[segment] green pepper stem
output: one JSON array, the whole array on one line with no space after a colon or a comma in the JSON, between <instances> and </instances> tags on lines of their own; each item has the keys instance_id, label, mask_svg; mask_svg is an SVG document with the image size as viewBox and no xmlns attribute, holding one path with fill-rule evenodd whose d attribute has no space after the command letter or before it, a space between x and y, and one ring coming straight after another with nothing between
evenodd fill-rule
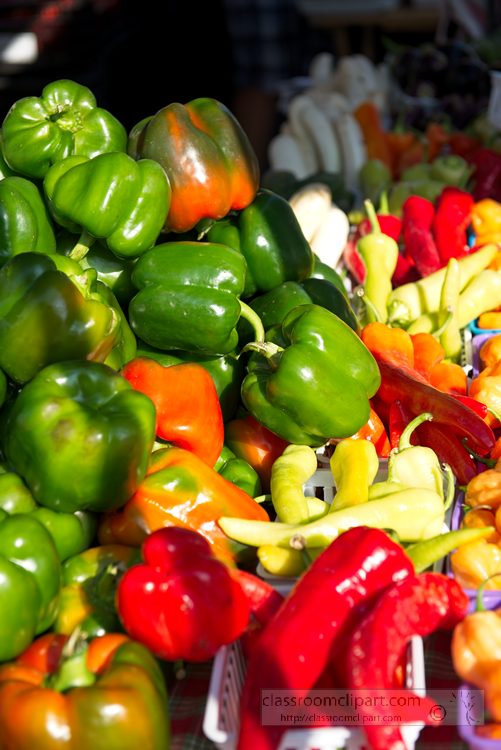
<instances>
[{"instance_id":1,"label":"green pepper stem","mask_svg":"<svg viewBox=\"0 0 501 750\"><path fill-rule=\"evenodd\" d=\"M253 498L256 503L261 504L268 501L271 501L271 494L262 494L264 495L260 495Z\"/></svg>"},{"instance_id":2,"label":"green pepper stem","mask_svg":"<svg viewBox=\"0 0 501 750\"><path fill-rule=\"evenodd\" d=\"M81 234L78 241L68 255L68 256L74 260L79 261L85 257L95 240L85 229Z\"/></svg>"},{"instance_id":3,"label":"green pepper stem","mask_svg":"<svg viewBox=\"0 0 501 750\"><path fill-rule=\"evenodd\" d=\"M283 351L283 348L271 342L260 342L256 341L254 342L250 342L243 347L241 351L239 356L247 351L254 351L264 356L271 361L275 355Z\"/></svg>"},{"instance_id":4,"label":"green pepper stem","mask_svg":"<svg viewBox=\"0 0 501 750\"><path fill-rule=\"evenodd\" d=\"M381 234L381 230L378 218L373 203L369 198L364 201L364 207L371 226L371 230L373 234Z\"/></svg>"},{"instance_id":5,"label":"green pepper stem","mask_svg":"<svg viewBox=\"0 0 501 750\"><path fill-rule=\"evenodd\" d=\"M487 583L492 579L501 575L501 573L499 572L493 574L485 579L481 584L478 590L476 600L476 604L475 611L478 612L486 611L486 608L484 604L483 597L484 590Z\"/></svg>"},{"instance_id":6,"label":"green pepper stem","mask_svg":"<svg viewBox=\"0 0 501 750\"><path fill-rule=\"evenodd\" d=\"M433 415L427 411L417 416L406 426L402 432L398 443L397 452L400 452L408 448L413 447L410 441L411 436L415 429L421 424L426 421L430 421L433 419Z\"/></svg>"},{"instance_id":7,"label":"green pepper stem","mask_svg":"<svg viewBox=\"0 0 501 750\"><path fill-rule=\"evenodd\" d=\"M261 343L265 341L265 331L261 319L251 307L241 300L239 300L241 309L241 317L247 321L252 326L254 333L254 342Z\"/></svg>"},{"instance_id":8,"label":"green pepper stem","mask_svg":"<svg viewBox=\"0 0 501 750\"><path fill-rule=\"evenodd\" d=\"M471 448L469 447L468 442L466 437L461 440L461 441L467 451L472 458L490 468L494 468L497 464L497 460L489 458L482 457Z\"/></svg>"},{"instance_id":9,"label":"green pepper stem","mask_svg":"<svg viewBox=\"0 0 501 750\"><path fill-rule=\"evenodd\" d=\"M293 536L290 541L290 547L295 550L299 550L305 569L305 570L313 563L313 559L307 548L305 537L298 533Z\"/></svg>"},{"instance_id":10,"label":"green pepper stem","mask_svg":"<svg viewBox=\"0 0 501 750\"><path fill-rule=\"evenodd\" d=\"M65 645L62 652L62 660L56 672L49 674L45 681L45 687L61 692L67 691L72 688L89 686L95 683L96 677L88 668L86 662L88 645L82 635L80 628L76 628Z\"/></svg>"},{"instance_id":11,"label":"green pepper stem","mask_svg":"<svg viewBox=\"0 0 501 750\"><path fill-rule=\"evenodd\" d=\"M359 286L356 290L355 295L361 299L367 310L367 311L371 313L373 317L375 322L382 322L382 318L379 311L374 304L369 298L366 294L365 290L363 286Z\"/></svg>"},{"instance_id":12,"label":"green pepper stem","mask_svg":"<svg viewBox=\"0 0 501 750\"><path fill-rule=\"evenodd\" d=\"M494 527L483 527L481 528L466 528L455 530L418 542L407 547L405 551L412 561L416 573L423 572L458 547L476 540L484 538L494 531Z\"/></svg>"},{"instance_id":13,"label":"green pepper stem","mask_svg":"<svg viewBox=\"0 0 501 750\"><path fill-rule=\"evenodd\" d=\"M379 208L378 213L381 215L389 215L390 213L389 206L388 195L387 191L382 191L379 201Z\"/></svg>"},{"instance_id":14,"label":"green pepper stem","mask_svg":"<svg viewBox=\"0 0 501 750\"><path fill-rule=\"evenodd\" d=\"M501 422L501 415L495 410L491 407L488 406L487 409L488 412L493 416L500 422Z\"/></svg>"}]
</instances>

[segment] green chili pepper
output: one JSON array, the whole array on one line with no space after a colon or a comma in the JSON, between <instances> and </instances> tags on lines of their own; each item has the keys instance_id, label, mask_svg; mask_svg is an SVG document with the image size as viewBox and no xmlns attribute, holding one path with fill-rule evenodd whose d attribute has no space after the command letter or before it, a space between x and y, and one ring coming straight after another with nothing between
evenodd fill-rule
<instances>
[{"instance_id":1,"label":"green chili pepper","mask_svg":"<svg viewBox=\"0 0 501 750\"><path fill-rule=\"evenodd\" d=\"M259 497L262 492L261 482L259 476L253 467L245 460L236 456L228 446L224 445L214 468L219 474L254 498Z\"/></svg>"},{"instance_id":2,"label":"green chili pepper","mask_svg":"<svg viewBox=\"0 0 501 750\"><path fill-rule=\"evenodd\" d=\"M478 539L485 538L496 530L492 527L484 527L482 528L467 528L455 530L440 534L433 538L418 542L405 548L406 554L410 557L413 562L416 574L424 571L440 560L444 558L455 549Z\"/></svg>"},{"instance_id":3,"label":"green chili pepper","mask_svg":"<svg viewBox=\"0 0 501 750\"><path fill-rule=\"evenodd\" d=\"M105 152L125 152L127 145L127 132L121 123L109 112L97 106L96 100L90 89L71 80L60 79L46 85L40 97L30 96L19 99L11 106L2 124L3 154L8 166L20 174L35 178L43 178L51 165L73 154L83 155L90 158Z\"/></svg>"}]
</instances>

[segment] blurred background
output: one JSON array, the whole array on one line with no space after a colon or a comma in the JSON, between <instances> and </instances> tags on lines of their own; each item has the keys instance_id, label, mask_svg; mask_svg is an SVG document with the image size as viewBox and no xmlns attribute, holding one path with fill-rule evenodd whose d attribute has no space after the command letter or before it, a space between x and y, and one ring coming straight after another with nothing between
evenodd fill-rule
<instances>
[{"instance_id":1,"label":"blurred background","mask_svg":"<svg viewBox=\"0 0 501 750\"><path fill-rule=\"evenodd\" d=\"M186 0L0 0L0 111L4 113L20 97L40 94L46 82L65 77L90 86L101 106L113 112L128 130L141 119L173 101L186 102L201 95L217 98L232 109L249 135L264 170L268 163L267 146L285 116L287 98L308 85L312 62L319 53L328 53L335 61L352 54L364 55L376 65L388 64L393 81L409 96L433 99L440 95L463 100L463 110L485 106L490 88L489 70L501 68L501 1L492 0L212 0L207 2ZM444 59L449 75L444 74Z\"/></svg>"}]
</instances>

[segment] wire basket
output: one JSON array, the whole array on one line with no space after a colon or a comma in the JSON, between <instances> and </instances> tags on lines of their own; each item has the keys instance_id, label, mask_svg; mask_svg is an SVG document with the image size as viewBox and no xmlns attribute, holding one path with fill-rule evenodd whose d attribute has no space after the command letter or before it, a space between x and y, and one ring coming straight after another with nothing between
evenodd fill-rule
<instances>
[{"instance_id":1,"label":"wire basket","mask_svg":"<svg viewBox=\"0 0 501 750\"><path fill-rule=\"evenodd\" d=\"M237 641L219 649L214 659L203 723L204 734L219 750L234 750L237 744L240 718L240 697L245 677L246 668L241 643ZM303 729L289 729L284 733L278 750L364 750L367 746L362 729L339 727L330 727ZM422 639L416 636L411 639L408 652L405 686L423 697L426 690L423 645ZM408 750L413 750L422 728L421 724L414 725L402 725L401 730Z\"/></svg>"}]
</instances>

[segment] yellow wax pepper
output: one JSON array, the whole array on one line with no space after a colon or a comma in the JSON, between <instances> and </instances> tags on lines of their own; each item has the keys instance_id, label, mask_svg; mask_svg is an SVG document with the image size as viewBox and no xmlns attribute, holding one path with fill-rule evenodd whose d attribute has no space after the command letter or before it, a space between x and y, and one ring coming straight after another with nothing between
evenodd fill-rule
<instances>
[{"instance_id":1,"label":"yellow wax pepper","mask_svg":"<svg viewBox=\"0 0 501 750\"><path fill-rule=\"evenodd\" d=\"M336 489L330 509L332 511L366 502L369 498L369 487L375 479L379 466L379 461L374 444L364 439L344 439L338 442L330 461L330 465Z\"/></svg>"}]
</instances>

